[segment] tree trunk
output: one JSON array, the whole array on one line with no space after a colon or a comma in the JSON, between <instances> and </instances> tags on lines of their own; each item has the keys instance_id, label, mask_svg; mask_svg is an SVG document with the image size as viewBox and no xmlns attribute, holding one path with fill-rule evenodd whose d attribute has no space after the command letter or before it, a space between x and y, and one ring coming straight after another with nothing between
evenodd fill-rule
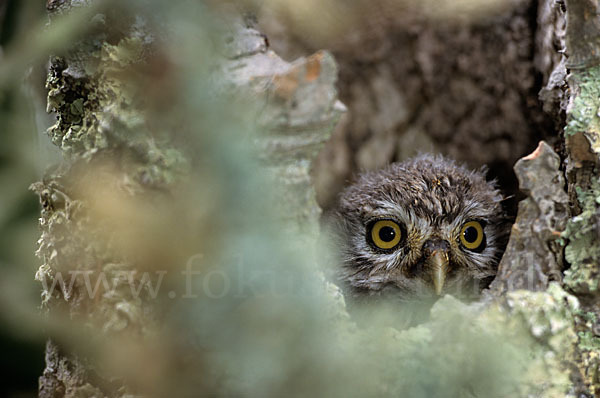
<instances>
[{"instance_id":1,"label":"tree trunk","mask_svg":"<svg viewBox=\"0 0 600 398\"><path fill-rule=\"evenodd\" d=\"M215 4L171 14L172 8L154 4L148 12L129 6L111 8L94 1L49 0L50 25L68 23L58 17L88 18L86 36L69 42L68 50L51 58L47 81L48 107L58 118L47 134L64 155L64 162L32 186L42 205L38 254L42 262L36 277L43 285L42 304L52 338L47 343L45 372L40 379L41 397L226 395L269 396L320 394L349 396L443 394L451 396L596 396L600 390L599 219L600 185L598 181L599 37L596 3L589 0L568 0L565 11L560 3L516 1L490 18L476 22L407 14L398 21L386 17L390 10L365 14L366 31L330 46L340 66L340 94L349 110L316 165L316 180L326 207L355 168L372 168L413 154L405 148L438 149L472 165L488 164L509 192L516 192L517 178L523 197L497 277L481 302L468 305L446 296L432 308L430 320L415 328L362 330L352 323L340 293L315 266L320 211L310 175L311 163L346 108L336 98L337 67L332 54L322 51L288 64L269 49L269 41L255 29L254 18ZM216 275L252 290L252 294L215 293L211 277ZM514 177L508 168L542 137L551 140L517 162ZM201 298L192 292L191 275L203 274ZM165 44L173 26L184 32L176 46ZM236 262L240 257L243 268L227 274ZM285 293L269 290L267 283L275 283ZM300 42L300 52L312 45Z\"/></svg>"}]
</instances>

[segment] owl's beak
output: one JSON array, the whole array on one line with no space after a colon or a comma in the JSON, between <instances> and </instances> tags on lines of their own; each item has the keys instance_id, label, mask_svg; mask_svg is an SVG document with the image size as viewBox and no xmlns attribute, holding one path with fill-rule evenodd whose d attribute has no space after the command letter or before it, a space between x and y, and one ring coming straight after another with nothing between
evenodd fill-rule
<instances>
[{"instance_id":1,"label":"owl's beak","mask_svg":"<svg viewBox=\"0 0 600 398\"><path fill-rule=\"evenodd\" d=\"M439 296L442 292L449 266L449 259L448 252L444 250L435 250L427 257L426 262L431 273L431 275L436 294Z\"/></svg>"}]
</instances>

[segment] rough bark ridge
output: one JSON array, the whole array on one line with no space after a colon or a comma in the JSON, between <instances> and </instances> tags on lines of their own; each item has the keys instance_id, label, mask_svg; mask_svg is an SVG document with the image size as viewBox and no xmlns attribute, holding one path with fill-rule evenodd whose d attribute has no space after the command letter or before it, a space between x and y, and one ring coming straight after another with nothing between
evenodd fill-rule
<instances>
[{"instance_id":1,"label":"rough bark ridge","mask_svg":"<svg viewBox=\"0 0 600 398\"><path fill-rule=\"evenodd\" d=\"M579 298L582 308L578 318L577 326L581 356L579 367L583 378L593 394L600 395L600 231L599 227L600 203L600 177L598 168L600 152L600 117L598 113L600 106L600 69L598 65L600 58L600 3L589 0L567 0L566 4L567 8L567 26L566 33L567 57L566 67L571 71L567 78L568 88L567 122L564 129L567 151L565 162L569 196L572 198L572 209L574 217L570 220L564 235L566 240L565 257L570 266L565 273L564 285Z\"/></svg>"},{"instance_id":2,"label":"rough bark ridge","mask_svg":"<svg viewBox=\"0 0 600 398\"><path fill-rule=\"evenodd\" d=\"M518 218L512 227L510 240L500 264L497 276L491 289L498 289L497 295L508 291L523 289L535 291L546 290L550 281L562 281L562 248L558 240L565 228L569 213L568 198L564 190L565 180L559 168L561 158L544 142L540 142L538 148L530 155L519 160L514 167L520 182L520 189L528 196L519 203Z\"/></svg>"},{"instance_id":3,"label":"rough bark ridge","mask_svg":"<svg viewBox=\"0 0 600 398\"><path fill-rule=\"evenodd\" d=\"M540 92L540 99L562 132L561 159L544 142L530 155L520 160L515 167L521 188L528 196L520 205L507 250L501 262L498 276L492 286L492 291L497 297L517 289L548 291L549 281L559 281L575 305L566 319L574 333L570 342L572 350L564 357L572 384L569 394L595 396L600 392L600 333L599 258L598 207L598 150L595 144L598 140L598 89L600 82L597 72L599 23L597 2L572 0L564 4L552 1L541 2L539 10L538 51L536 57L538 66L544 73L545 85Z\"/></svg>"},{"instance_id":4,"label":"rough bark ridge","mask_svg":"<svg viewBox=\"0 0 600 398\"><path fill-rule=\"evenodd\" d=\"M48 111L55 112L58 122L47 130L51 140L64 154L65 162L47 174L43 181L33 184L32 189L39 195L42 208L40 223L42 232L37 253L43 262L35 278L42 283L42 306L49 318L72 324L73 332L71 339L80 340L79 327L90 331L101 330L108 340L95 342L108 350L110 340L146 338L151 335L157 312L148 290L155 278L143 271L152 268L152 262L134 255L127 234L153 230L150 225L140 228L144 211L164 211L164 197L140 212L133 210L133 200L155 190L168 189L185 168L185 158L174 146L172 138L159 129L148 131L142 130L140 98L124 80L144 78L144 73L139 73L146 63L157 58L148 56L153 50L153 40L146 27L134 18L129 18L127 30L116 32L112 22L124 20L107 11L91 16L89 35L76 42L66 55L52 57L46 87L48 91ZM123 375L88 359L84 353L71 353L49 340L46 355L47 366L40 380L39 397L125 395L130 391L122 381ZM68 0L47 2L51 24L58 17L91 4ZM120 217L136 226L125 232Z\"/></svg>"},{"instance_id":5,"label":"rough bark ridge","mask_svg":"<svg viewBox=\"0 0 600 398\"><path fill-rule=\"evenodd\" d=\"M264 135L256 143L261 153L261 160L275 179L283 184L279 193L280 212L290 221L288 225L317 233L320 209L316 203L314 190L310 174L311 163L329 137L340 116L347 108L338 100L335 88L338 72L336 63L328 52L320 51L308 57L303 57L290 64L284 61L268 48L265 38L254 28L246 27L234 33L231 51L227 56L232 60L222 73L230 80L233 87L248 87L257 98L266 98L258 117L260 125L265 127Z\"/></svg>"}]
</instances>

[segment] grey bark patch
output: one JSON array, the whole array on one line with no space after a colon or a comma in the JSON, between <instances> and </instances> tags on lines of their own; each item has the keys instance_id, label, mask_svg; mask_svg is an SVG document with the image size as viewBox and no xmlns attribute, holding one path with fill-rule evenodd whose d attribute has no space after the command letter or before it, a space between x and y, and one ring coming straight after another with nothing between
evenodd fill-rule
<instances>
[{"instance_id":1,"label":"grey bark patch","mask_svg":"<svg viewBox=\"0 0 600 398\"><path fill-rule=\"evenodd\" d=\"M562 248L558 241L569 216L568 197L564 189L565 183L562 173L559 169L561 158L544 142L540 142L539 146L532 154L519 160L515 167L521 190L527 195L526 199L520 202L516 221L512 228L510 239L504 255L500 263L497 276L491 287L492 292L499 295L509 291L523 289L534 291L547 290L549 282L562 280Z\"/></svg>"}]
</instances>

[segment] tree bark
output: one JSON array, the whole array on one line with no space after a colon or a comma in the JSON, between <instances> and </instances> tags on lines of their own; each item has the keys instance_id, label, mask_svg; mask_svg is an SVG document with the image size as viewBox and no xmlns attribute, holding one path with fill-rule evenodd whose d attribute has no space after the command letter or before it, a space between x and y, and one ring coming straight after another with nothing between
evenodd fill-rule
<instances>
[{"instance_id":1,"label":"tree bark","mask_svg":"<svg viewBox=\"0 0 600 398\"><path fill-rule=\"evenodd\" d=\"M165 58L157 31L151 30L148 15L120 7L116 10L101 8L90 16L90 30L85 37L77 40L66 54L51 57L47 80L48 110L54 112L58 121L47 130L51 140L62 151L65 161L31 188L39 195L42 208L38 254L42 264L35 278L43 284L42 304L46 317L74 330L73 334L58 326L46 347L46 368L39 381L39 397L128 396L140 394L152 396L210 393L222 376L198 381L186 374L173 374L169 369L187 365L189 372L205 367L201 360L180 354L175 336L162 334L160 320L177 311L165 303L175 291L157 301L151 286L160 286L164 264L179 264L199 250L193 239L201 239L193 225L197 221L207 228L211 221L193 218L207 201L203 194L184 188L180 184L203 187L203 180L188 171L199 155L184 146L198 144L199 138L177 136L178 124L168 124L179 115L166 102L178 100L172 86L178 83L169 70L171 60ZM324 51L288 64L269 49L265 37L253 28L252 18L226 17L227 29L214 35L222 52L212 62L219 95L237 102L246 97L252 98L252 119L258 121L261 131L254 142L264 169L277 183L278 209L270 210L281 215L289 233L305 237L304 246L315 246L320 212L309 175L311 163L345 109L336 95L337 66L331 55ZM60 18L90 4L67 0L48 2L51 25ZM132 364L119 364L118 352L131 344ZM144 381L146 369L138 362L149 364L160 372L156 380ZM200 139L211 150L219 147L207 136ZM105 351L116 358L102 362L104 355L95 351ZM141 369L122 369L135 363ZM167 220L153 214L168 214Z\"/></svg>"},{"instance_id":2,"label":"tree bark","mask_svg":"<svg viewBox=\"0 0 600 398\"><path fill-rule=\"evenodd\" d=\"M309 171L314 158L345 110L336 93L337 66L331 53L322 51L288 64L275 54L250 17L224 16L210 40L197 39L205 63L184 65L161 45L162 24L133 8L101 9L89 16L90 31L63 54L52 57L47 80L49 110L55 112L58 121L47 132L66 160L32 187L42 202L38 253L42 263L36 277L43 285L42 306L52 328L39 392L41 397L212 395L278 396L328 392L334 395L410 395L424 392L465 396L593 396L599 394L600 340L599 274L600 188L598 181L598 38L596 3L586 0L566 1L566 15L560 5L550 0L538 3L521 2L482 24L443 23L420 17L410 21L416 31L400 26L381 25L356 48L343 43L332 51L341 64L340 92L350 108L331 142L342 147L338 178L357 166L371 167L410 155L402 149L409 140L426 137L422 149L431 145L473 164L490 163L505 171L539 137L549 136L555 145L542 144L514 167L524 196L498 276L482 302L468 305L446 296L434 306L429 322L407 330L361 330L351 321L338 288L324 280L315 266L320 212ZM222 301L201 300L187 305L172 300L177 279L171 279L191 257L216 263L221 253L236 253L227 242L243 243L242 253L267 263L273 275L246 278L261 293ZM292 296L263 294L259 287L291 270L295 261L311 263L308 274L317 275L319 294ZM225 132L246 123L261 169L244 170L245 155ZM94 2L49 1L50 23ZM267 222L253 214L277 214L276 233L239 242L234 235L259 233ZM215 121L195 97L227 102L227 119ZM264 174L274 189L273 200L254 186L253 174ZM278 235L285 236L294 248L280 253ZM536 103L537 77L544 77L540 105ZM548 125L565 130L559 138L543 131ZM334 154L332 147L321 154L320 167ZM110 282L90 293L102 276ZM161 283L164 269L169 271L156 295L152 289ZM196 67L207 82L194 80ZM59 289L61 278L75 283ZM265 372L257 363L276 364ZM564 41L568 55L557 55ZM327 196L338 190L327 183ZM220 267L206 265L208 274Z\"/></svg>"}]
</instances>

